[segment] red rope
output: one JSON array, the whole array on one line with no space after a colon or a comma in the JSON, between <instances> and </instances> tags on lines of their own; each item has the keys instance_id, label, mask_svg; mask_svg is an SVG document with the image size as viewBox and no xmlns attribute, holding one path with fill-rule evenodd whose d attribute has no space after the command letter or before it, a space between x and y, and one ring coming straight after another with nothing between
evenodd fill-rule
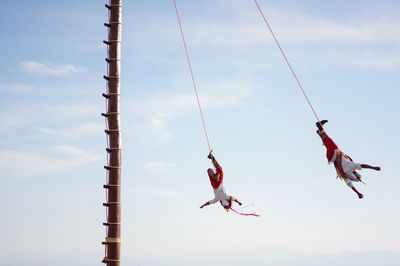
<instances>
[{"instance_id":1,"label":"red rope","mask_svg":"<svg viewBox=\"0 0 400 266\"><path fill-rule=\"evenodd\" d=\"M258 0L254 0L255 3L262 16L272 35L282 54L293 75L297 82L311 109L317 119L317 121L320 121L314 109L305 92L302 86L293 69L286 56L272 30L263 13L257 1Z\"/></svg>"},{"instance_id":2,"label":"red rope","mask_svg":"<svg viewBox=\"0 0 400 266\"><path fill-rule=\"evenodd\" d=\"M211 150L211 148L208 136L204 119L200 102L195 81L193 72L187 48L186 43L183 32L179 14L176 3L176 0L174 0L174 4L178 21L182 38L185 50L188 63L194 88L195 93L200 113L204 131L207 142L208 148L210 152Z\"/></svg>"}]
</instances>

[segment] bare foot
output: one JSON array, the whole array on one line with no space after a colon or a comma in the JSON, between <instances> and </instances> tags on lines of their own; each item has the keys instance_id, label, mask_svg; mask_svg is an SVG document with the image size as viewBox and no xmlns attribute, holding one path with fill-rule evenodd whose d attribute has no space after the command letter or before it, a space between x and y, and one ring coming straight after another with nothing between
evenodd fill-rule
<instances>
[{"instance_id":1,"label":"bare foot","mask_svg":"<svg viewBox=\"0 0 400 266\"><path fill-rule=\"evenodd\" d=\"M364 197L360 192L358 195L359 199L362 199Z\"/></svg>"},{"instance_id":2,"label":"bare foot","mask_svg":"<svg viewBox=\"0 0 400 266\"><path fill-rule=\"evenodd\" d=\"M381 170L381 167L374 167L374 170L379 171Z\"/></svg>"}]
</instances>

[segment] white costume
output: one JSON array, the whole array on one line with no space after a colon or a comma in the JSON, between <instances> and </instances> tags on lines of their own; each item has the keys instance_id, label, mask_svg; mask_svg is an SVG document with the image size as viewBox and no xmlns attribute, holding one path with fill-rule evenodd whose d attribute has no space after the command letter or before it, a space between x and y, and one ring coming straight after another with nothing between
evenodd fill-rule
<instances>
[{"instance_id":1,"label":"white costume","mask_svg":"<svg viewBox=\"0 0 400 266\"><path fill-rule=\"evenodd\" d=\"M222 182L219 187L217 189L213 188L215 198L207 202L210 204L213 204L219 201L221 201L222 205L225 206L229 206L230 197L232 197L232 201L234 201L236 199L232 196L228 195L223 184Z\"/></svg>"},{"instance_id":2,"label":"white costume","mask_svg":"<svg viewBox=\"0 0 400 266\"><path fill-rule=\"evenodd\" d=\"M351 178L344 178L344 180L347 185L348 186L352 188L353 187L352 182L359 182L358 178L354 175L353 171L358 170L362 170L361 164L360 163L356 163L348 159L344 156L342 156L341 164L342 166L343 172ZM331 163L335 161L337 156L338 151L336 148L334 155L330 161L328 162Z\"/></svg>"}]
</instances>

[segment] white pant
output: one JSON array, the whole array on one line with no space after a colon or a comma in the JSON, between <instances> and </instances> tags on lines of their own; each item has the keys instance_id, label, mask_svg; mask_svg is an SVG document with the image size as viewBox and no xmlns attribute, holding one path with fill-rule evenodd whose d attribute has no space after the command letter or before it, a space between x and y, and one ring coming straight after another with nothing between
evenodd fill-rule
<instances>
[{"instance_id":1,"label":"white pant","mask_svg":"<svg viewBox=\"0 0 400 266\"><path fill-rule=\"evenodd\" d=\"M223 183L221 183L219 187L216 189L214 189L214 192L215 198L209 201L208 200L209 204L213 204L219 201L221 201L222 205L227 206L229 205L230 198L231 196L227 194L227 193L224 186L223 187ZM232 195L232 199L235 200L235 199Z\"/></svg>"},{"instance_id":2,"label":"white pant","mask_svg":"<svg viewBox=\"0 0 400 266\"><path fill-rule=\"evenodd\" d=\"M362 169L361 164L353 162L343 156L342 159L342 164L343 172L347 175L351 177L349 178L345 178L345 180L346 184L350 187L353 187L352 182L352 181L357 182L359 182L358 181L357 177L353 174L353 171Z\"/></svg>"}]
</instances>

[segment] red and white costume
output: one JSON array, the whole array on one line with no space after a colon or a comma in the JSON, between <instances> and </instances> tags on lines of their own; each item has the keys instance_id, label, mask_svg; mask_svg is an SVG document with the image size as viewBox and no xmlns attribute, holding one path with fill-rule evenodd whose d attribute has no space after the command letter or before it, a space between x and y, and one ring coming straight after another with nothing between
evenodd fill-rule
<instances>
[{"instance_id":1,"label":"red and white costume","mask_svg":"<svg viewBox=\"0 0 400 266\"><path fill-rule=\"evenodd\" d=\"M223 184L223 172L221 167L216 168L216 175L220 175L218 180L216 180L209 174L208 173L209 177L214 192L215 198L207 202L210 204L213 204L219 201L220 201L223 206L228 206L232 196L232 201L236 200L233 196L228 195Z\"/></svg>"},{"instance_id":2,"label":"red and white costume","mask_svg":"<svg viewBox=\"0 0 400 266\"><path fill-rule=\"evenodd\" d=\"M354 175L353 171L362 169L361 164L357 163L355 163L349 159L344 156L340 154L341 152L338 147L333 141L330 137L326 136L323 140L323 144L324 144L327 150L326 155L329 164L334 163L337 157L337 156L341 156L342 159L340 163L344 173L348 176L346 177L342 177L346 183L349 187L353 187L352 182L352 181L359 182L358 178ZM336 163L334 167L337 167Z\"/></svg>"}]
</instances>

